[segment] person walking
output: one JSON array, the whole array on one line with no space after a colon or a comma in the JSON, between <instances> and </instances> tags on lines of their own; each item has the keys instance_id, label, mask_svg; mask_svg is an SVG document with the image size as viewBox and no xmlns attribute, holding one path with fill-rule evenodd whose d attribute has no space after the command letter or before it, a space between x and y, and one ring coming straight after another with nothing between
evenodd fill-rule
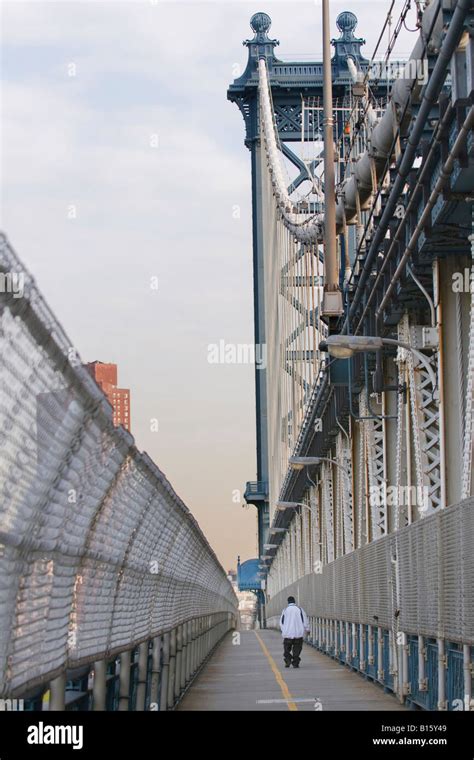
<instances>
[{"instance_id":1,"label":"person walking","mask_svg":"<svg viewBox=\"0 0 474 760\"><path fill-rule=\"evenodd\" d=\"M291 664L294 668L298 668L301 659L300 656L303 644L303 639L306 633L310 630L308 618L304 610L296 605L294 596L288 596L288 605L283 611L280 620L280 628L282 633L284 649L284 657L285 667L289 668Z\"/></svg>"}]
</instances>

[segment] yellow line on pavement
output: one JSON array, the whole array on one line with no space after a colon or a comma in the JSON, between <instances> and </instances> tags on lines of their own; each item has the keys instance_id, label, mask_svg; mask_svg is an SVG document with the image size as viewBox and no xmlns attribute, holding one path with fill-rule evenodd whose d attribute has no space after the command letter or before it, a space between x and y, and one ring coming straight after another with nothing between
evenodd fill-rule
<instances>
[{"instance_id":1,"label":"yellow line on pavement","mask_svg":"<svg viewBox=\"0 0 474 760\"><path fill-rule=\"evenodd\" d=\"M254 632L264 653L268 660L276 680L286 701L290 711L297 711L298 709L289 690L287 685L280 672L275 662L265 644L259 634L255 630Z\"/></svg>"}]
</instances>

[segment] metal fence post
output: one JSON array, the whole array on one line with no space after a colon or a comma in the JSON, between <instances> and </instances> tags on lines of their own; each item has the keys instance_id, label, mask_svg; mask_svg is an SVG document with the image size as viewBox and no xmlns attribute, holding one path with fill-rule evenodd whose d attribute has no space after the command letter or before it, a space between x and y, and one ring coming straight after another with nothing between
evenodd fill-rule
<instances>
[{"instance_id":1,"label":"metal fence post","mask_svg":"<svg viewBox=\"0 0 474 760\"><path fill-rule=\"evenodd\" d=\"M65 672L50 682L50 711L65 711L65 698L66 676Z\"/></svg>"},{"instance_id":2,"label":"metal fence post","mask_svg":"<svg viewBox=\"0 0 474 760\"><path fill-rule=\"evenodd\" d=\"M93 711L106 711L106 676L107 664L106 660L102 660L94 662L93 702Z\"/></svg>"},{"instance_id":3,"label":"metal fence post","mask_svg":"<svg viewBox=\"0 0 474 760\"><path fill-rule=\"evenodd\" d=\"M128 711L129 709L130 674L131 660L131 650L129 650L120 654L120 673L119 680L120 684L119 697L119 702L118 711Z\"/></svg>"},{"instance_id":4,"label":"metal fence post","mask_svg":"<svg viewBox=\"0 0 474 760\"><path fill-rule=\"evenodd\" d=\"M168 707L168 693L169 673L170 651L170 632L166 632L163 637L163 659L161 680L160 689L160 710L166 711Z\"/></svg>"},{"instance_id":5,"label":"metal fence post","mask_svg":"<svg viewBox=\"0 0 474 760\"><path fill-rule=\"evenodd\" d=\"M446 695L446 685L445 680L446 668L445 641L440 638L437 639L438 649L438 710L443 711L447 710Z\"/></svg>"},{"instance_id":6,"label":"metal fence post","mask_svg":"<svg viewBox=\"0 0 474 760\"><path fill-rule=\"evenodd\" d=\"M187 636L186 659L186 683L189 682L192 670L192 664L193 642L193 621L188 621L186 625L187 625Z\"/></svg>"},{"instance_id":7,"label":"metal fence post","mask_svg":"<svg viewBox=\"0 0 474 760\"><path fill-rule=\"evenodd\" d=\"M170 652L169 661L168 684L168 688L167 709L172 708L174 704L176 669L176 628L173 628L170 634Z\"/></svg>"},{"instance_id":8,"label":"metal fence post","mask_svg":"<svg viewBox=\"0 0 474 760\"><path fill-rule=\"evenodd\" d=\"M385 681L386 675L384 672L383 649L383 632L380 626L377 629L377 678L380 682Z\"/></svg>"},{"instance_id":9,"label":"metal fence post","mask_svg":"<svg viewBox=\"0 0 474 760\"><path fill-rule=\"evenodd\" d=\"M187 622L182 624L182 645L181 664L181 668L180 672L181 676L180 681L180 690L182 691L186 685L187 677L187 653L188 645Z\"/></svg>"},{"instance_id":10,"label":"metal fence post","mask_svg":"<svg viewBox=\"0 0 474 760\"><path fill-rule=\"evenodd\" d=\"M162 638L160 635L153 638L152 661L152 670L150 692L150 702L158 705L160 701L159 691L161 670L161 646Z\"/></svg>"},{"instance_id":11,"label":"metal fence post","mask_svg":"<svg viewBox=\"0 0 474 760\"><path fill-rule=\"evenodd\" d=\"M148 656L149 646L148 641L140 643L139 647L138 660L138 677L136 701L136 711L144 711L145 705L147 681L148 661Z\"/></svg>"},{"instance_id":12,"label":"metal fence post","mask_svg":"<svg viewBox=\"0 0 474 760\"><path fill-rule=\"evenodd\" d=\"M182 649L183 639L182 632L183 626L178 624L176 631L176 646L175 669L174 692L174 696L176 700L178 698L181 690L181 680L182 658Z\"/></svg>"},{"instance_id":13,"label":"metal fence post","mask_svg":"<svg viewBox=\"0 0 474 760\"><path fill-rule=\"evenodd\" d=\"M471 646L468 644L463 644L463 662L464 684L464 711L470 711L471 707L472 689L472 676L471 653Z\"/></svg>"}]
</instances>

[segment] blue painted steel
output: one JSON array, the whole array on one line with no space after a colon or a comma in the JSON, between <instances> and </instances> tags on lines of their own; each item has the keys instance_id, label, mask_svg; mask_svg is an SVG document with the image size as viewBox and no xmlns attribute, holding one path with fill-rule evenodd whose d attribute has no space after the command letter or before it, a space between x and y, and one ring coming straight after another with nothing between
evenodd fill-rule
<instances>
[{"instance_id":1,"label":"blue painted steel","mask_svg":"<svg viewBox=\"0 0 474 760\"><path fill-rule=\"evenodd\" d=\"M66 711L87 711L91 709L92 703L92 693L89 689L89 674L87 673L78 678L69 680L66 683Z\"/></svg>"},{"instance_id":2,"label":"blue painted steel","mask_svg":"<svg viewBox=\"0 0 474 760\"><path fill-rule=\"evenodd\" d=\"M242 563L238 562L237 569L237 582L239 591L243 591L247 590L254 591L262 589L262 582L260 577L258 577L259 569L259 561L258 557L253 559L250 559Z\"/></svg>"},{"instance_id":3,"label":"blue painted steel","mask_svg":"<svg viewBox=\"0 0 474 760\"><path fill-rule=\"evenodd\" d=\"M23 704L23 711L42 711L43 687L40 692L33 697L26 699L24 699Z\"/></svg>"},{"instance_id":4,"label":"blue painted steel","mask_svg":"<svg viewBox=\"0 0 474 760\"><path fill-rule=\"evenodd\" d=\"M427 701L426 706L428 710L436 710L438 702L438 649L436 641L432 639L427 640L425 645L426 651L426 670L427 686L428 690L427 695Z\"/></svg>"},{"instance_id":5,"label":"blue painted steel","mask_svg":"<svg viewBox=\"0 0 474 760\"><path fill-rule=\"evenodd\" d=\"M350 662L352 667L357 670L360 670L360 636L359 625L356 625L355 630L355 637L351 630L351 655ZM355 658L352 655L352 653L355 648L356 654Z\"/></svg>"},{"instance_id":6,"label":"blue painted steel","mask_svg":"<svg viewBox=\"0 0 474 760\"><path fill-rule=\"evenodd\" d=\"M446 689L447 709L457 711L463 708L464 700L464 682L463 659L463 652L462 645L454 643L446 643L447 670L446 675Z\"/></svg>"},{"instance_id":7,"label":"blue painted steel","mask_svg":"<svg viewBox=\"0 0 474 760\"><path fill-rule=\"evenodd\" d=\"M407 698L407 702L415 704L425 709L427 709L429 701L428 691L419 691L419 665L418 661L419 653L418 636L408 636L408 643L409 654L408 663L408 681L410 685L410 693Z\"/></svg>"},{"instance_id":8,"label":"blue painted steel","mask_svg":"<svg viewBox=\"0 0 474 760\"><path fill-rule=\"evenodd\" d=\"M364 650L364 657L366 664L366 674L375 680L377 679L378 659L378 649L377 645L378 641L378 632L377 628L372 627L372 632L373 642L372 647L373 663L369 664L369 635L368 626L365 626L366 635Z\"/></svg>"},{"instance_id":9,"label":"blue painted steel","mask_svg":"<svg viewBox=\"0 0 474 760\"><path fill-rule=\"evenodd\" d=\"M387 688L393 690L393 676L390 672L390 638L389 631L385 630L383 632L383 685Z\"/></svg>"}]
</instances>

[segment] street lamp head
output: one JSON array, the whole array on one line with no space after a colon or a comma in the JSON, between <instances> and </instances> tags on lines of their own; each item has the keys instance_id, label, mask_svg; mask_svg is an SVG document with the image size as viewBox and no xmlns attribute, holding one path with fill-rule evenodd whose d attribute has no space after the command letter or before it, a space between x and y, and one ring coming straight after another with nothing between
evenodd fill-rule
<instances>
[{"instance_id":1,"label":"street lamp head","mask_svg":"<svg viewBox=\"0 0 474 760\"><path fill-rule=\"evenodd\" d=\"M308 466L315 466L320 464L323 460L319 457L299 457L293 456L289 458L289 464L291 468L296 470L300 470Z\"/></svg>"},{"instance_id":2,"label":"street lamp head","mask_svg":"<svg viewBox=\"0 0 474 760\"><path fill-rule=\"evenodd\" d=\"M383 346L383 342L382 338L374 336L331 335L319 344L320 351L328 351L331 356L340 359L348 358L352 357L354 353L361 352L368 352L380 350Z\"/></svg>"},{"instance_id":3,"label":"street lamp head","mask_svg":"<svg viewBox=\"0 0 474 760\"><path fill-rule=\"evenodd\" d=\"M278 548L278 544L274 544L268 543L269 544L264 544L264 548L265 550L269 550Z\"/></svg>"},{"instance_id":4,"label":"street lamp head","mask_svg":"<svg viewBox=\"0 0 474 760\"><path fill-rule=\"evenodd\" d=\"M280 501L276 502L276 508L281 511L283 511L287 509L292 509L297 508L301 505L300 504L296 502Z\"/></svg>"}]
</instances>

